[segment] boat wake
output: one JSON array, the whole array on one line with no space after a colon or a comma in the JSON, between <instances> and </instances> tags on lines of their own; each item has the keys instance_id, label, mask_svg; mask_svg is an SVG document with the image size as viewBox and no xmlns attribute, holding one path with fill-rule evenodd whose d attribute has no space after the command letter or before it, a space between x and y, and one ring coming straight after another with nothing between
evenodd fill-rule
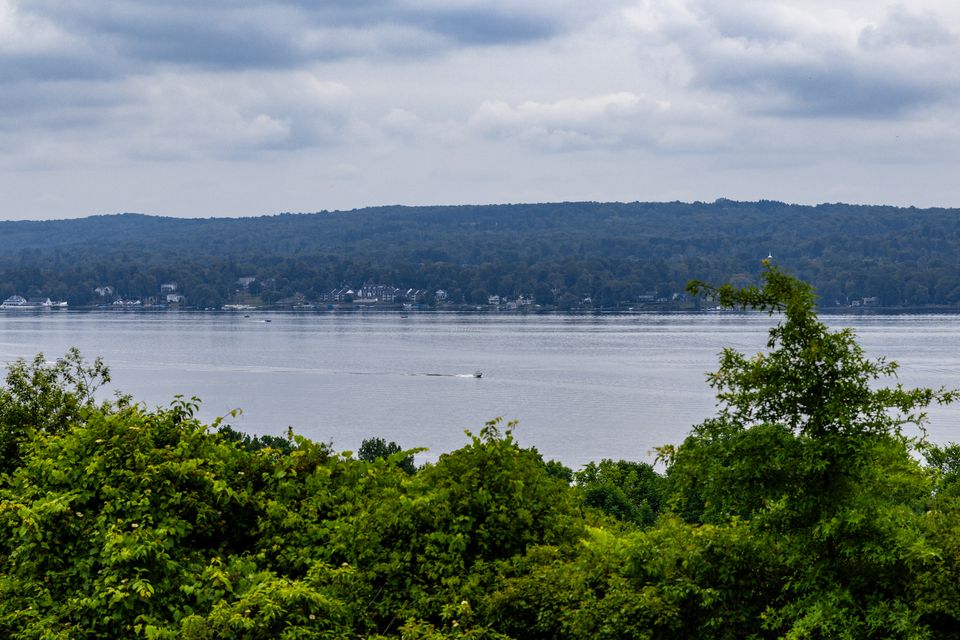
<instances>
[{"instance_id":1,"label":"boat wake","mask_svg":"<svg viewBox=\"0 0 960 640\"><path fill-rule=\"evenodd\" d=\"M412 373L408 375L415 376L438 377L474 378L482 378L482 372L477 371L473 373L462 374L440 373Z\"/></svg>"}]
</instances>

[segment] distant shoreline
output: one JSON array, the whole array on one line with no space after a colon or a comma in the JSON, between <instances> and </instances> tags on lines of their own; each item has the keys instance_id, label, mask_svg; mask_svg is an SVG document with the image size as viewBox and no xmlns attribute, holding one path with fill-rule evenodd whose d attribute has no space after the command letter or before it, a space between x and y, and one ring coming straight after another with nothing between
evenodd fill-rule
<instances>
[{"instance_id":1,"label":"distant shoreline","mask_svg":"<svg viewBox=\"0 0 960 640\"><path fill-rule=\"evenodd\" d=\"M258 308L246 310L205 309L165 307L144 307L106 308L94 306L55 308L0 309L0 315L19 316L32 316L54 314L94 313L107 315L116 314L204 314L238 316L271 314L294 315L375 315L405 317L410 316L448 315L517 317L522 316L568 316L572 317L603 316L699 315L735 315L754 316L762 313L748 310L711 308L707 309L599 309L565 310L544 308L525 310L505 310L486 308L455 308L406 310L366 306L326 308ZM960 307L953 304L909 307L828 307L818 309L819 313L830 315L872 316L919 315L960 315Z\"/></svg>"}]
</instances>

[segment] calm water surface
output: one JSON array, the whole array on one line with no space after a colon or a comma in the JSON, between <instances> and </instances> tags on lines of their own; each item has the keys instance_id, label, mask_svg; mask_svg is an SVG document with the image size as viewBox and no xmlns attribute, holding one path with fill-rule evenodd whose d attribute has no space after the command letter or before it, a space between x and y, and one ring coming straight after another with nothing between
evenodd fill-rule
<instances>
[{"instance_id":1,"label":"calm water surface","mask_svg":"<svg viewBox=\"0 0 960 640\"><path fill-rule=\"evenodd\" d=\"M337 450L356 449L362 439L377 435L409 447L429 447L419 460L431 460L466 443L465 428L477 432L486 420L500 416L520 423L516 433L521 442L574 467L606 457L652 460L654 446L681 441L692 425L713 414L716 405L704 375L715 368L718 354L726 345L751 354L763 348L771 321L766 316L735 314L608 317L417 315L320 314L316 315L167 313L0 312L0 363L43 352L52 359L75 345L89 358L100 354L112 369L114 387L151 406L166 405L177 394L203 398L201 417L208 420L239 407L244 413L230 423L247 432L281 434L289 425L310 438L332 442ZM908 385L960 387L960 315L826 317L831 326L854 326L869 355L885 355L901 362L900 381ZM933 410L928 434L935 441L960 440L960 407ZM470 376L475 369L484 372L481 380Z\"/></svg>"}]
</instances>

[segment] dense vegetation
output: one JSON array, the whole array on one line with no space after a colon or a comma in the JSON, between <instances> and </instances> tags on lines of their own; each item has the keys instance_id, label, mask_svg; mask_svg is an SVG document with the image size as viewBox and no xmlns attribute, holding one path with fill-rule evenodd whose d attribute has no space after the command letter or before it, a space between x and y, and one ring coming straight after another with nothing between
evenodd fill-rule
<instances>
[{"instance_id":1,"label":"dense vegetation","mask_svg":"<svg viewBox=\"0 0 960 640\"><path fill-rule=\"evenodd\" d=\"M778 263L816 286L825 307L873 298L881 305L960 305L960 210L841 205L800 206L768 201L745 203L722 200L712 203L576 203L442 207L395 207L237 219L173 219L130 214L48 222L0 222L0 295L43 295L80 305L98 302L95 287L110 284L120 296L142 298L157 294L161 283L176 281L192 307L217 307L230 300L240 277L257 277L256 292L268 303L301 293L310 300L335 287L373 283L428 290L447 289L453 302L484 303L490 294L533 297L539 304L567 308L584 303L611 308L634 305L642 298L673 297L692 276L747 285L757 260L772 252Z\"/></svg>"},{"instance_id":2,"label":"dense vegetation","mask_svg":"<svg viewBox=\"0 0 960 640\"><path fill-rule=\"evenodd\" d=\"M126 397L98 404L92 394L108 374L102 363L85 364L74 351L53 365L40 358L12 366L0 396L0 428L4 450L0 501L0 636L10 638L584 638L960 638L960 446L935 447L904 435L903 426L923 423L923 407L956 399L952 391L878 386L896 365L866 359L850 330L831 332L816 318L810 287L768 266L757 288L691 286L694 292L710 291L725 304L783 314L763 354L751 357L727 349L711 379L721 404L718 416L695 427L684 443L663 449L664 475L642 463L603 461L574 473L516 444L508 427L491 421L463 447L418 470L395 444L371 437L357 458L296 436L281 440L251 438L194 420L195 403L178 399L167 409L149 412Z\"/></svg>"}]
</instances>

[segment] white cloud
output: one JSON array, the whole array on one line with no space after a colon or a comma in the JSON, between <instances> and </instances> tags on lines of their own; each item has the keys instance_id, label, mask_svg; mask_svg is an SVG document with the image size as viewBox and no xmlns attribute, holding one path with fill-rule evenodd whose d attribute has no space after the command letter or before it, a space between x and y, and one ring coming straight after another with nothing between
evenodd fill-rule
<instances>
[{"instance_id":1,"label":"white cloud","mask_svg":"<svg viewBox=\"0 0 960 640\"><path fill-rule=\"evenodd\" d=\"M960 87L960 79L952 62L960 53L957 39L933 9L880 8L854 3L810 3L715 0L691 0L681 3L647 3L625 10L626 19L640 35L653 37L659 45L679 48L690 69L690 86L731 96L752 111L804 117L889 117L947 99Z\"/></svg>"},{"instance_id":2,"label":"white cloud","mask_svg":"<svg viewBox=\"0 0 960 640\"><path fill-rule=\"evenodd\" d=\"M484 135L499 138L513 138L525 143L556 150L565 150L598 146L603 147L617 146L633 141L647 140L650 136L650 119L670 107L666 104L659 104L648 98L627 92L579 99L569 98L550 103L528 101L512 106L502 101L485 101L470 118L471 126Z\"/></svg>"},{"instance_id":3,"label":"white cloud","mask_svg":"<svg viewBox=\"0 0 960 640\"><path fill-rule=\"evenodd\" d=\"M714 144L725 135L709 126L722 114L719 109L689 101L679 106L666 99L657 100L648 96L626 92L581 98L567 98L549 103L527 101L514 106L502 101L485 101L470 118L472 128L487 137L512 140L545 150L564 151L598 148L660 148L664 150L682 150L692 144L700 148Z\"/></svg>"},{"instance_id":4,"label":"white cloud","mask_svg":"<svg viewBox=\"0 0 960 640\"><path fill-rule=\"evenodd\" d=\"M379 126L383 131L406 138L416 135L422 131L424 123L420 117L415 113L409 110L400 108L393 108L378 121Z\"/></svg>"},{"instance_id":5,"label":"white cloud","mask_svg":"<svg viewBox=\"0 0 960 640\"><path fill-rule=\"evenodd\" d=\"M126 127L127 144L133 153L141 157L220 157L245 156L252 151L337 144L349 135L351 91L343 84L324 81L309 73L299 71L280 74L253 72L222 75L208 73L194 74L167 74L137 78L134 93L138 98L136 102L119 107L116 111L122 126Z\"/></svg>"},{"instance_id":6,"label":"white cloud","mask_svg":"<svg viewBox=\"0 0 960 640\"><path fill-rule=\"evenodd\" d=\"M955 46L957 42L957 34L944 25L933 12L927 11L913 13L901 4L891 7L885 19L879 24L869 24L860 31L859 44L866 50L881 50L889 48L899 48L922 49Z\"/></svg>"},{"instance_id":7,"label":"white cloud","mask_svg":"<svg viewBox=\"0 0 960 640\"><path fill-rule=\"evenodd\" d=\"M64 52L76 45L77 39L51 21L41 16L22 11L18 3L13 0L0 0L0 55L19 54L35 54L51 52Z\"/></svg>"}]
</instances>

